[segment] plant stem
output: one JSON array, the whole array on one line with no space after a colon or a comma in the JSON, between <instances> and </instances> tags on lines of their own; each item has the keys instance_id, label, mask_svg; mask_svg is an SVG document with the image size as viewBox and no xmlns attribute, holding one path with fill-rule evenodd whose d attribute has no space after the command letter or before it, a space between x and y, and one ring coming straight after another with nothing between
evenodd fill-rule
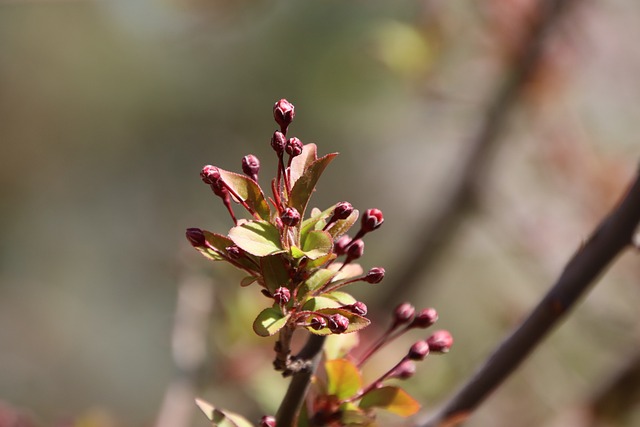
<instances>
[{"instance_id":1,"label":"plant stem","mask_svg":"<svg viewBox=\"0 0 640 427\"><path fill-rule=\"evenodd\" d=\"M420 425L424 427L454 426L464 421L477 406L514 371L542 340L545 336L568 312L618 255L625 249L633 246L633 238L640 223L640 175L637 175L634 182L621 202L601 223L586 242L581 245L556 282L523 323L508 337L502 343L471 378L431 419Z\"/></svg>"},{"instance_id":2,"label":"plant stem","mask_svg":"<svg viewBox=\"0 0 640 427\"><path fill-rule=\"evenodd\" d=\"M311 334L305 345L296 357L298 359L308 360L310 364L308 368L294 374L284 398L280 405L276 415L276 425L279 427L294 427L308 390L311 378L316 370L322 355L322 348L326 337Z\"/></svg>"}]
</instances>

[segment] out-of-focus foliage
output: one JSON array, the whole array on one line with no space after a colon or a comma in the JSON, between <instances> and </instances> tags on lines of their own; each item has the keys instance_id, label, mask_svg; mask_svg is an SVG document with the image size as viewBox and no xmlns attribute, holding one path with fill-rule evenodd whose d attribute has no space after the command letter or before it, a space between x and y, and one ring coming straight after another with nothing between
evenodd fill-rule
<instances>
[{"instance_id":1,"label":"out-of-focus foliage","mask_svg":"<svg viewBox=\"0 0 640 427\"><path fill-rule=\"evenodd\" d=\"M310 206L329 206L340 200L383 209L387 224L367 243L367 266L384 265L390 279L416 240L416 227L440 201L456 163L486 111L487 102L507 66L535 2L387 1L301 1L0 0L0 368L0 398L43 425L135 426L153 424L166 389L176 373L170 349L177 290L185 278L203 271L214 276L215 298L207 361L196 377L200 395L232 411L255 416L274 411L287 383L267 369L272 352L250 330L260 300L236 286L240 278L229 269L208 270L210 264L192 255L182 231L193 223L209 229L227 229L232 225L214 196L204 196L196 175L205 163L231 166L251 151L271 170L275 160L266 137L274 126L266 106L286 96L300 113L293 136L341 153ZM508 128L483 188L479 211L469 218L412 303L439 307L440 323L456 337L456 347L446 359L434 358L407 388L428 410L460 381L534 304L603 213L612 206L637 163L640 59L634 42L640 37L640 6L630 0L580 4L562 26ZM637 259L625 257L537 354L467 423L471 426L553 425L584 402L638 344L637 302L639 297ZM379 364L404 352L409 343L388 349ZM637 425L637 408L625 425ZM207 426L206 419L193 418L193 426ZM368 306L372 315L391 308Z\"/></svg>"}]
</instances>

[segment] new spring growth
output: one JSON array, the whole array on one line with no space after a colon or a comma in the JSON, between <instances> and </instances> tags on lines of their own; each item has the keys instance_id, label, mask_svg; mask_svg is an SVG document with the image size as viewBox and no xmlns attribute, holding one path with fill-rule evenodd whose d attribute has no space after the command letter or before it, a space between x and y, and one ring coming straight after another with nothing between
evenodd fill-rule
<instances>
[{"instance_id":1,"label":"new spring growth","mask_svg":"<svg viewBox=\"0 0 640 427\"><path fill-rule=\"evenodd\" d=\"M280 127L281 132L286 135L288 127L294 119L295 115L295 107L290 102L285 99L281 99L274 104L273 111L274 118L276 122Z\"/></svg>"}]
</instances>

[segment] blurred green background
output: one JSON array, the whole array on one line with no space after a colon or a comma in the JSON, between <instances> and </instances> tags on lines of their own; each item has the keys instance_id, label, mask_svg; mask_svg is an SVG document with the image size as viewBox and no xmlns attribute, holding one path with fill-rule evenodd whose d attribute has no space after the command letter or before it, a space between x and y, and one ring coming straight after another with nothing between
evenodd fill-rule
<instances>
[{"instance_id":1,"label":"blurred green background","mask_svg":"<svg viewBox=\"0 0 640 427\"><path fill-rule=\"evenodd\" d=\"M287 98L297 106L292 135L318 144L320 153L341 152L320 183L311 205L322 207L346 199L362 210L373 206L385 211L386 225L368 238L364 267L385 266L390 283L420 237L415 233L443 200L459 161L478 127L520 41L534 1L375 1L71 0L0 0L0 400L29 414L40 425L153 426L167 388L177 376L171 344L179 284L194 278L211 277L214 300L207 363L198 371L197 394L252 417L275 409L287 383L269 371L272 341L251 337L250 324L262 301L253 289L239 289L237 275L200 257L184 239L184 228L195 226L226 233L231 224L221 204L199 180L200 167L208 163L239 171L241 157L251 152L261 158L263 179L271 175L276 163L268 141L275 127L270 110L276 99ZM637 125L640 121L640 57L634 42L640 38L640 5L630 0L582 3L569 13L509 122L482 188L480 208L465 220L438 263L413 291L416 307L437 306L442 328L450 328L457 342L448 357L427 359L408 388L430 409L461 382L544 293L571 254L623 191L638 161ZM640 293L637 257L626 255L570 319L470 421L469 426L581 425L579 408L640 343L637 309ZM383 325L396 301L376 301L375 289L354 290ZM376 361L382 368L407 349L399 344ZM640 425L639 404L621 425ZM189 425L206 426L206 419L195 414Z\"/></svg>"}]
</instances>

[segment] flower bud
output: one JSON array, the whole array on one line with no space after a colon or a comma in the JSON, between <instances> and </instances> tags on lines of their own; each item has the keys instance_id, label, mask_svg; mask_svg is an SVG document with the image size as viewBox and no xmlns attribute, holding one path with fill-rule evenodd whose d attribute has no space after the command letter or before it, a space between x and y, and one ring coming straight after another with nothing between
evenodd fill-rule
<instances>
[{"instance_id":1,"label":"flower bud","mask_svg":"<svg viewBox=\"0 0 640 427\"><path fill-rule=\"evenodd\" d=\"M394 324L399 325L409 323L413 318L415 314L415 310L414 306L409 303L405 302L397 306L394 312Z\"/></svg>"},{"instance_id":2,"label":"flower bud","mask_svg":"<svg viewBox=\"0 0 640 427\"><path fill-rule=\"evenodd\" d=\"M368 209L364 214L361 221L361 232L366 233L370 232L380 227L384 221L383 213L378 209Z\"/></svg>"},{"instance_id":3,"label":"flower bud","mask_svg":"<svg viewBox=\"0 0 640 427\"><path fill-rule=\"evenodd\" d=\"M244 251L236 245L231 245L233 246L226 247L225 249L229 258L233 260L237 260L244 256Z\"/></svg>"},{"instance_id":4,"label":"flower bud","mask_svg":"<svg viewBox=\"0 0 640 427\"><path fill-rule=\"evenodd\" d=\"M276 427L276 419L272 416L264 416L260 419L259 426L260 427Z\"/></svg>"},{"instance_id":5,"label":"flower bud","mask_svg":"<svg viewBox=\"0 0 640 427\"><path fill-rule=\"evenodd\" d=\"M206 238L203 232L200 228L188 228L186 231L186 237L192 245L197 248L206 246Z\"/></svg>"},{"instance_id":6,"label":"flower bud","mask_svg":"<svg viewBox=\"0 0 640 427\"><path fill-rule=\"evenodd\" d=\"M352 205L348 202L339 202L334 209L333 213L333 217L337 220L341 220L345 219L350 216L354 209Z\"/></svg>"},{"instance_id":7,"label":"flower bud","mask_svg":"<svg viewBox=\"0 0 640 427\"><path fill-rule=\"evenodd\" d=\"M273 295L274 300L277 304L282 305L286 304L289 302L290 298L290 292L288 288L284 287L278 287L280 288L276 289Z\"/></svg>"},{"instance_id":8,"label":"flower bud","mask_svg":"<svg viewBox=\"0 0 640 427\"><path fill-rule=\"evenodd\" d=\"M351 241L350 237L346 235L341 236L341 237L334 241L334 253L339 256L345 254L348 246Z\"/></svg>"},{"instance_id":9,"label":"flower bud","mask_svg":"<svg viewBox=\"0 0 640 427\"><path fill-rule=\"evenodd\" d=\"M283 224L291 227L295 226L299 223L300 219L300 214L296 209L292 207L287 207L283 212L280 217Z\"/></svg>"},{"instance_id":10,"label":"flower bud","mask_svg":"<svg viewBox=\"0 0 640 427\"><path fill-rule=\"evenodd\" d=\"M406 357L411 360L421 361L429 354L430 348L429 344L425 341L418 341L412 345Z\"/></svg>"},{"instance_id":11,"label":"flower bud","mask_svg":"<svg viewBox=\"0 0 640 427\"><path fill-rule=\"evenodd\" d=\"M330 316L328 320L328 326L331 332L337 334L345 333L349 325L349 319L344 316L340 314L335 314Z\"/></svg>"},{"instance_id":12,"label":"flower bud","mask_svg":"<svg viewBox=\"0 0 640 427\"><path fill-rule=\"evenodd\" d=\"M411 360L404 360L397 366L387 378L392 378L407 379L413 376L416 371L416 367L415 363Z\"/></svg>"},{"instance_id":13,"label":"flower bud","mask_svg":"<svg viewBox=\"0 0 640 427\"><path fill-rule=\"evenodd\" d=\"M290 155L291 157L295 157L301 154L303 149L303 143L298 138L294 137L288 140L285 146L285 149L286 153Z\"/></svg>"},{"instance_id":14,"label":"flower bud","mask_svg":"<svg viewBox=\"0 0 640 427\"><path fill-rule=\"evenodd\" d=\"M348 246L346 252L347 256L350 261L360 258L363 254L364 250L364 243L362 240L358 239L352 243Z\"/></svg>"},{"instance_id":15,"label":"flower bud","mask_svg":"<svg viewBox=\"0 0 640 427\"><path fill-rule=\"evenodd\" d=\"M368 310L366 305L362 302L358 301L354 303L343 307L344 308L350 311L355 314L362 316L366 315Z\"/></svg>"},{"instance_id":16,"label":"flower bud","mask_svg":"<svg viewBox=\"0 0 640 427\"><path fill-rule=\"evenodd\" d=\"M312 329L316 330L320 330L326 327L327 323L327 322L324 317L318 316L313 316L309 324Z\"/></svg>"},{"instance_id":17,"label":"flower bud","mask_svg":"<svg viewBox=\"0 0 640 427\"><path fill-rule=\"evenodd\" d=\"M437 311L433 308L425 308L419 312L412 322L411 327L420 328L427 328L433 325L438 319L438 315Z\"/></svg>"},{"instance_id":18,"label":"flower bud","mask_svg":"<svg viewBox=\"0 0 640 427\"><path fill-rule=\"evenodd\" d=\"M281 99L274 104L273 111L274 118L280 127L282 132L286 134L286 131L289 125L293 120L295 116L295 107L290 102L285 99Z\"/></svg>"},{"instance_id":19,"label":"flower bud","mask_svg":"<svg viewBox=\"0 0 640 427\"><path fill-rule=\"evenodd\" d=\"M453 343L453 339L451 335L448 331L444 330L438 330L431 335L426 341L429 345L432 351L439 353L445 353L449 351Z\"/></svg>"},{"instance_id":20,"label":"flower bud","mask_svg":"<svg viewBox=\"0 0 640 427\"><path fill-rule=\"evenodd\" d=\"M381 267L372 267L367 273L364 278L364 282L365 281L371 284L376 284L380 282L384 279L385 273L385 269Z\"/></svg>"},{"instance_id":21,"label":"flower bud","mask_svg":"<svg viewBox=\"0 0 640 427\"><path fill-rule=\"evenodd\" d=\"M283 154L285 150L285 146L287 142L286 138L282 132L276 130L273 135L271 141L271 145L274 150L278 155L282 155Z\"/></svg>"},{"instance_id":22,"label":"flower bud","mask_svg":"<svg viewBox=\"0 0 640 427\"><path fill-rule=\"evenodd\" d=\"M258 178L258 173L260 168L260 164L259 159L255 156L251 154L243 157L242 162L242 169L245 174L250 177L257 182Z\"/></svg>"},{"instance_id":23,"label":"flower bud","mask_svg":"<svg viewBox=\"0 0 640 427\"><path fill-rule=\"evenodd\" d=\"M221 177L219 170L217 167L211 165L207 165L202 168L200 175L201 179L207 184L217 184Z\"/></svg>"}]
</instances>

